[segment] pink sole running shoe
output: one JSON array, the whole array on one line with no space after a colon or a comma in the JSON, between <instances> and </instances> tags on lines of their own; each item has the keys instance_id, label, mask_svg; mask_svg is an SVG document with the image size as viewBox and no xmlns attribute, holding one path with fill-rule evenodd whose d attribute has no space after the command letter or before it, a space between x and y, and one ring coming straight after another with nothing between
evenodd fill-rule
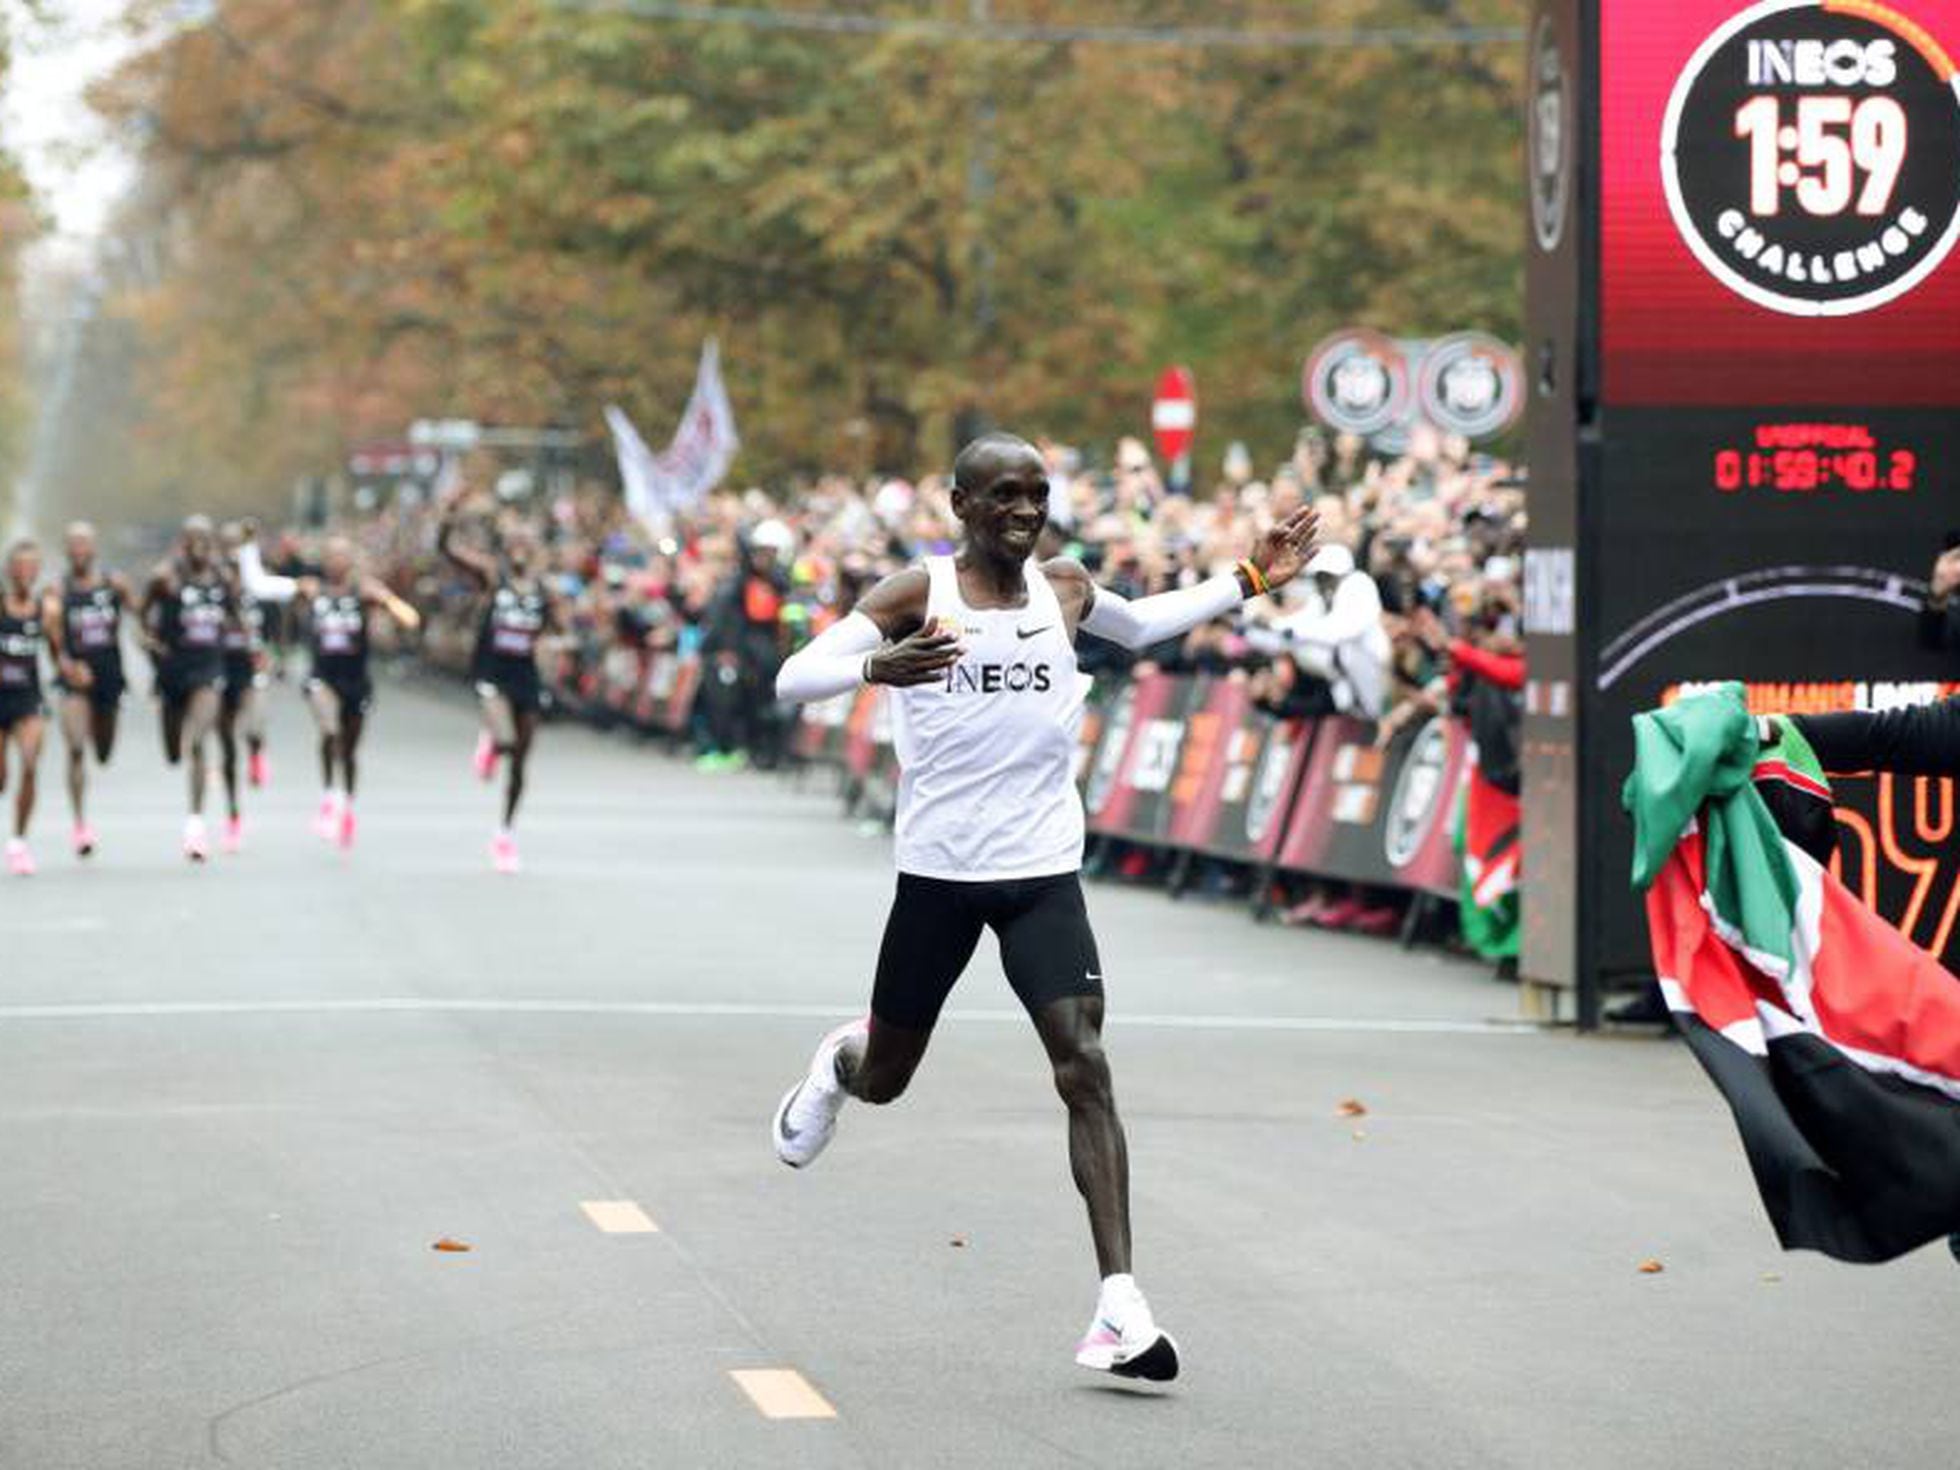
<instances>
[{"instance_id":1,"label":"pink sole running shoe","mask_svg":"<svg viewBox=\"0 0 1960 1470\"><path fill-rule=\"evenodd\" d=\"M263 788L269 784L269 762L263 750L250 752L247 768L249 784L254 788Z\"/></svg>"},{"instance_id":2,"label":"pink sole running shoe","mask_svg":"<svg viewBox=\"0 0 1960 1470\"><path fill-rule=\"evenodd\" d=\"M75 854L79 858L86 858L92 855L97 845L97 836L92 826L85 822L76 824L73 830L72 841Z\"/></svg>"},{"instance_id":3,"label":"pink sole running shoe","mask_svg":"<svg viewBox=\"0 0 1960 1470\"><path fill-rule=\"evenodd\" d=\"M497 747L487 732L481 732L478 737L472 760L473 767L479 780L487 782L493 778L497 769L499 758Z\"/></svg>"},{"instance_id":4,"label":"pink sole running shoe","mask_svg":"<svg viewBox=\"0 0 1960 1470\"><path fill-rule=\"evenodd\" d=\"M201 820L194 818L187 823L182 846L185 858L194 863L204 863L208 857L208 841L204 825Z\"/></svg>"},{"instance_id":5,"label":"pink sole running shoe","mask_svg":"<svg viewBox=\"0 0 1960 1470\"><path fill-rule=\"evenodd\" d=\"M8 842L6 848L6 860L8 872L14 877L31 877L37 872L35 860L23 839L13 839Z\"/></svg>"},{"instance_id":6,"label":"pink sole running shoe","mask_svg":"<svg viewBox=\"0 0 1960 1470\"><path fill-rule=\"evenodd\" d=\"M356 818L352 807L346 807L341 811L338 824L337 839L339 847L343 850L351 850L355 843L356 831Z\"/></svg>"},{"instance_id":7,"label":"pink sole running shoe","mask_svg":"<svg viewBox=\"0 0 1960 1470\"><path fill-rule=\"evenodd\" d=\"M314 834L322 840L332 840L337 832L339 809L337 802L330 797L321 799L312 827Z\"/></svg>"},{"instance_id":8,"label":"pink sole running shoe","mask_svg":"<svg viewBox=\"0 0 1960 1470\"><path fill-rule=\"evenodd\" d=\"M501 833L492 839L491 856L494 869L501 874L516 874L522 869L515 838L509 834Z\"/></svg>"},{"instance_id":9,"label":"pink sole running shoe","mask_svg":"<svg viewBox=\"0 0 1960 1470\"><path fill-rule=\"evenodd\" d=\"M223 826L221 838L221 850L228 855L234 855L242 851L243 831L242 818L227 818Z\"/></svg>"}]
</instances>

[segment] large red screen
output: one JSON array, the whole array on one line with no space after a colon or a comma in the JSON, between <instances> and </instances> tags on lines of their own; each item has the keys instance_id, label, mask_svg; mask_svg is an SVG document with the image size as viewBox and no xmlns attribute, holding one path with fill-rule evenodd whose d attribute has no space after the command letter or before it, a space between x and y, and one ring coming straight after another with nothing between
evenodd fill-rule
<instances>
[{"instance_id":1,"label":"large red screen","mask_svg":"<svg viewBox=\"0 0 1960 1470\"><path fill-rule=\"evenodd\" d=\"M1604 400L1611 405L1960 405L1960 248L1944 254L1930 247L1949 224L1944 205L1960 177L1960 155L1951 148L1960 108L1947 58L1960 53L1960 0L1795 0L1763 7L1697 0L1602 0L1600 338ZM1928 254L1922 273L1878 305L1833 300L1809 315L1764 304L1720 278L1720 266L1763 277L1759 256L1746 263L1733 254L1738 233L1762 227L1747 239L1831 240L1787 267L1792 272L1859 272L1858 241L1872 253L1895 220L1907 227L1887 242ZM1676 103L1676 164L1662 160L1670 104L1684 75L1696 78ZM1856 297L1858 285L1789 287L1797 295ZM1678 217L1684 212L1706 221L1699 259ZM1746 11L1752 18L1723 44L1716 34ZM1895 73L1918 85L1913 92L1883 85ZM1860 73L1860 57L1875 35L1875 61ZM1783 283L1771 279L1757 294L1777 297Z\"/></svg>"}]
</instances>

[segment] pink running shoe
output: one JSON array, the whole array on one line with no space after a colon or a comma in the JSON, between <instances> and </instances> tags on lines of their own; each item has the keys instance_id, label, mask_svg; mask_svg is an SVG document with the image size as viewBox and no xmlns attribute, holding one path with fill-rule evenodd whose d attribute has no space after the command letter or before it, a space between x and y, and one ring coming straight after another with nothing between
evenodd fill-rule
<instances>
[{"instance_id":1,"label":"pink running shoe","mask_svg":"<svg viewBox=\"0 0 1960 1470\"><path fill-rule=\"evenodd\" d=\"M186 820L182 847L185 858L194 863L204 863L208 857L208 841L205 825L201 817L193 816Z\"/></svg>"},{"instance_id":2,"label":"pink running shoe","mask_svg":"<svg viewBox=\"0 0 1960 1470\"><path fill-rule=\"evenodd\" d=\"M97 836L92 826L86 822L77 822L73 828L72 843L77 858L86 858L92 855L97 845Z\"/></svg>"},{"instance_id":3,"label":"pink running shoe","mask_svg":"<svg viewBox=\"0 0 1960 1470\"><path fill-rule=\"evenodd\" d=\"M227 854L237 854L242 849L243 830L242 819L238 817L228 817L223 826L221 840L222 851Z\"/></svg>"},{"instance_id":4,"label":"pink running shoe","mask_svg":"<svg viewBox=\"0 0 1960 1470\"><path fill-rule=\"evenodd\" d=\"M497 747L487 731L479 733L473 757L473 767L480 781L489 782L494 776L498 767L499 755Z\"/></svg>"},{"instance_id":5,"label":"pink running shoe","mask_svg":"<svg viewBox=\"0 0 1960 1470\"><path fill-rule=\"evenodd\" d=\"M24 839L16 837L8 840L6 844L6 862L8 871L12 876L21 877L33 876L37 870L34 859Z\"/></svg>"},{"instance_id":6,"label":"pink running shoe","mask_svg":"<svg viewBox=\"0 0 1960 1470\"><path fill-rule=\"evenodd\" d=\"M494 836L491 846L491 854L494 870L502 874L517 874L521 866L516 842L513 834L507 831L500 831Z\"/></svg>"},{"instance_id":7,"label":"pink running shoe","mask_svg":"<svg viewBox=\"0 0 1960 1470\"><path fill-rule=\"evenodd\" d=\"M344 850L351 850L355 843L356 829L356 819L354 810L350 803L341 809L338 822L337 839L339 847Z\"/></svg>"},{"instance_id":8,"label":"pink running shoe","mask_svg":"<svg viewBox=\"0 0 1960 1470\"><path fill-rule=\"evenodd\" d=\"M323 840L331 840L336 836L339 813L339 804L333 793L326 793L321 797L313 827L314 834Z\"/></svg>"},{"instance_id":9,"label":"pink running shoe","mask_svg":"<svg viewBox=\"0 0 1960 1470\"><path fill-rule=\"evenodd\" d=\"M264 751L260 749L249 752L247 768L249 784L254 788L263 788L269 784L269 762Z\"/></svg>"}]
</instances>

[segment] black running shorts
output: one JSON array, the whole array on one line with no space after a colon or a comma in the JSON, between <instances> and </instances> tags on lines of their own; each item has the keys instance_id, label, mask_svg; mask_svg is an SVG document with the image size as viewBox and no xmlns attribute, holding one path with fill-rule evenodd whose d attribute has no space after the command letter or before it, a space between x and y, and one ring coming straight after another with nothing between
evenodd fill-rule
<instances>
[{"instance_id":1,"label":"black running shorts","mask_svg":"<svg viewBox=\"0 0 1960 1470\"><path fill-rule=\"evenodd\" d=\"M1101 967L1077 873L1004 881L951 881L901 873L881 946L872 1001L873 1016L891 1027L929 1031L987 927L996 933L1005 974L1020 1001L1031 1014L1059 999L1103 995Z\"/></svg>"},{"instance_id":2,"label":"black running shorts","mask_svg":"<svg viewBox=\"0 0 1960 1470\"><path fill-rule=\"evenodd\" d=\"M44 707L39 687L19 689L10 688L0 691L0 733L11 733L15 726L27 719L43 715Z\"/></svg>"}]
</instances>

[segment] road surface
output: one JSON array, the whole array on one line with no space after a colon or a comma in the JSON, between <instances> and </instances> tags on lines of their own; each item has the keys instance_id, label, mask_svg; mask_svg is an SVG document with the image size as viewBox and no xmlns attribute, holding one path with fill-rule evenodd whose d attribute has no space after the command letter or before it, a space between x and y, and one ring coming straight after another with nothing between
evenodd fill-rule
<instances>
[{"instance_id":1,"label":"road surface","mask_svg":"<svg viewBox=\"0 0 1960 1470\"><path fill-rule=\"evenodd\" d=\"M1503 1027L1515 995L1477 968L1373 941L1254 928L1240 912L1103 885L1091 890L1116 1016L1109 1043L1132 1146L1140 1280L1183 1345L1188 1373L1167 1392L1125 1388L1072 1366L1096 1282L1041 1051L984 949L910 1096L890 1110L849 1109L830 1153L800 1174L770 1155L769 1114L827 1022L861 1011L890 880L887 842L841 821L833 797L760 776L707 777L636 743L553 726L541 737L517 879L489 872L492 796L470 777L471 712L457 694L385 683L369 728L360 849L342 856L309 835L314 770L298 696L275 689L274 787L251 795L249 850L193 871L176 856L181 781L161 766L151 706L132 696L118 764L95 784L103 851L85 869L66 854L57 749L44 762L39 878L0 887L0 1465L12 1470L374 1470L820 1467L1952 1467L1960 1270L1940 1249L1867 1270L1777 1252L1719 1100L1677 1045Z\"/></svg>"}]
</instances>

